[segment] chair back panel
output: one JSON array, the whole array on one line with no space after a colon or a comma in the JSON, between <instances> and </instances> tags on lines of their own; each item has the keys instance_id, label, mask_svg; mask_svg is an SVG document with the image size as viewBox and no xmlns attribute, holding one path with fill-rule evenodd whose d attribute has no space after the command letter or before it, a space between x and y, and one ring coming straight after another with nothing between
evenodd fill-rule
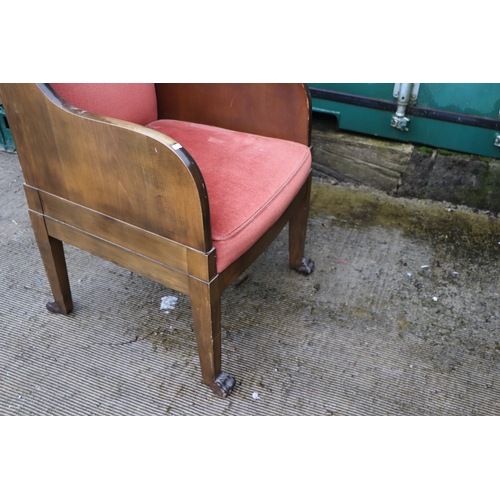
<instances>
[{"instance_id":1,"label":"chair back panel","mask_svg":"<svg viewBox=\"0 0 500 500\"><path fill-rule=\"evenodd\" d=\"M158 116L156 94L154 84L128 84L120 83L116 84L100 83L54 83L50 86L59 96L70 104L89 112L142 125L145 125L156 120Z\"/></svg>"},{"instance_id":2,"label":"chair back panel","mask_svg":"<svg viewBox=\"0 0 500 500\"><path fill-rule=\"evenodd\" d=\"M167 83L156 83L159 119L169 119L210 125L232 130L297 142L309 146L310 138L311 105L309 92L305 84L269 84L255 83L247 84L237 83L211 84L193 83L189 84Z\"/></svg>"}]
</instances>

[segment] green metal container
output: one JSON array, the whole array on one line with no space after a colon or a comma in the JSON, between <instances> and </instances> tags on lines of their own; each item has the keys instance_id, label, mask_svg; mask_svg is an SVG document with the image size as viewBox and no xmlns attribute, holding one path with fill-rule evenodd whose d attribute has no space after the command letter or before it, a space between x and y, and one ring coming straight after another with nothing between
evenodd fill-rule
<instances>
[{"instance_id":1,"label":"green metal container","mask_svg":"<svg viewBox=\"0 0 500 500\"><path fill-rule=\"evenodd\" d=\"M455 151L500 159L500 84L426 84L358 84L310 83L313 111L332 114L338 118L338 125L340 129Z\"/></svg>"},{"instance_id":2,"label":"green metal container","mask_svg":"<svg viewBox=\"0 0 500 500\"><path fill-rule=\"evenodd\" d=\"M16 150L14 142L12 136L2 104L0 102L0 151L15 152Z\"/></svg>"}]
</instances>

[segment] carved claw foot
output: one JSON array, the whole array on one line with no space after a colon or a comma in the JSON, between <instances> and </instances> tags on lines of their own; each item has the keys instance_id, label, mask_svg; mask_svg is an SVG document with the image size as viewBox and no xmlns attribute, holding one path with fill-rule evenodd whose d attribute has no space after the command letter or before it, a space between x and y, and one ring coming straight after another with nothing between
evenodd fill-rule
<instances>
[{"instance_id":1,"label":"carved claw foot","mask_svg":"<svg viewBox=\"0 0 500 500\"><path fill-rule=\"evenodd\" d=\"M235 383L235 379L231 376L226 373L222 372L210 386L215 394L221 397L225 397L229 395L232 391L234 387Z\"/></svg>"},{"instance_id":2,"label":"carved claw foot","mask_svg":"<svg viewBox=\"0 0 500 500\"><path fill-rule=\"evenodd\" d=\"M50 312L60 314L66 314L66 311L62 310L59 305L55 302L56 301L52 299L47 302L46 307Z\"/></svg>"},{"instance_id":3,"label":"carved claw foot","mask_svg":"<svg viewBox=\"0 0 500 500\"><path fill-rule=\"evenodd\" d=\"M294 268L294 270L304 275L308 275L312 273L314 269L314 263L311 259L304 257L300 261L299 265Z\"/></svg>"}]
</instances>

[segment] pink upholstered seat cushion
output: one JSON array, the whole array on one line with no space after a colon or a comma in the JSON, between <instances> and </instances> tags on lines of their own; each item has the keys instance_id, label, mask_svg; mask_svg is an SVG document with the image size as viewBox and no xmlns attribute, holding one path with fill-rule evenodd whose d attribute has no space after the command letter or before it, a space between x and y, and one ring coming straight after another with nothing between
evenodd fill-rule
<instances>
[{"instance_id":1,"label":"pink upholstered seat cushion","mask_svg":"<svg viewBox=\"0 0 500 500\"><path fill-rule=\"evenodd\" d=\"M217 271L221 272L250 248L281 216L307 179L311 166L311 156L309 148L298 143L232 131L210 126L171 120L158 120L146 126L164 133L174 139L187 149L199 166L206 184L209 200L213 243L217 252Z\"/></svg>"},{"instance_id":2,"label":"pink upholstered seat cushion","mask_svg":"<svg viewBox=\"0 0 500 500\"><path fill-rule=\"evenodd\" d=\"M124 83L120 84L78 83L65 84L54 83L50 86L65 100L74 106L90 112L143 125L158 119L156 92L154 84L134 84Z\"/></svg>"}]
</instances>

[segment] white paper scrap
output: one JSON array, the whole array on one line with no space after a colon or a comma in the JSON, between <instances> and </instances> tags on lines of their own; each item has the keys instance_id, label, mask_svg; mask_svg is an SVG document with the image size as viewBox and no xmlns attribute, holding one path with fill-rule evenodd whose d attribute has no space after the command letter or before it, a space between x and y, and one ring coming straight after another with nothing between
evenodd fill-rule
<instances>
[{"instance_id":1,"label":"white paper scrap","mask_svg":"<svg viewBox=\"0 0 500 500\"><path fill-rule=\"evenodd\" d=\"M175 305L177 304L178 300L178 298L174 296L166 296L161 299L161 304L160 309L165 311L166 314L169 314L170 311L175 309Z\"/></svg>"}]
</instances>

